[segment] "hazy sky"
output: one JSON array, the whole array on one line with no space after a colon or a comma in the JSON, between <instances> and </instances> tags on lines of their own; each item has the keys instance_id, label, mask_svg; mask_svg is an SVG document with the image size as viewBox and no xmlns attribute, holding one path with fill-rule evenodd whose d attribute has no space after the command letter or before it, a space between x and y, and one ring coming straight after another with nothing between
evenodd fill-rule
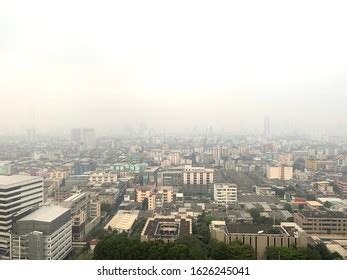
<instances>
[{"instance_id":1,"label":"hazy sky","mask_svg":"<svg viewBox=\"0 0 347 280\"><path fill-rule=\"evenodd\" d=\"M304 0L274 1L188 1L114 1L94 1L0 0L0 133L10 133L23 131L34 123L39 132L64 132L75 126L91 126L101 132L122 130L125 125L136 126L141 122L160 131L164 129L175 132L186 131L196 125L200 127L213 126L215 130L223 128L227 132L262 132L264 115L270 115L272 128L275 132L294 131L320 131L332 134L347 134L347 70L346 1L310 1Z\"/></svg>"}]
</instances>

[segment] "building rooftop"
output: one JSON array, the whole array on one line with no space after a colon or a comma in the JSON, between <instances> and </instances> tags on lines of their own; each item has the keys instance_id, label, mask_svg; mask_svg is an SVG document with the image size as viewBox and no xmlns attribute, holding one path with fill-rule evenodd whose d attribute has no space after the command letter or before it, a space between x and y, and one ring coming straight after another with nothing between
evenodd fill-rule
<instances>
[{"instance_id":1,"label":"building rooftop","mask_svg":"<svg viewBox=\"0 0 347 280\"><path fill-rule=\"evenodd\" d=\"M44 206L26 216L19 220L20 221L32 221L51 222L55 220L55 219L59 217L63 214L69 211L69 209L59 206Z\"/></svg>"},{"instance_id":2,"label":"building rooftop","mask_svg":"<svg viewBox=\"0 0 347 280\"><path fill-rule=\"evenodd\" d=\"M146 228L144 230L144 235L145 235L151 238L171 237L177 237L181 235L187 235L191 234L191 219L177 219L173 217L169 217L165 218L163 217L161 218L152 218L148 220Z\"/></svg>"},{"instance_id":3,"label":"building rooftop","mask_svg":"<svg viewBox=\"0 0 347 280\"><path fill-rule=\"evenodd\" d=\"M126 231L131 229L131 228L138 217L140 211L132 212L123 211L119 210L118 212L110 221L104 228L104 229L108 229L110 227L114 230Z\"/></svg>"},{"instance_id":4,"label":"building rooftop","mask_svg":"<svg viewBox=\"0 0 347 280\"><path fill-rule=\"evenodd\" d=\"M238 223L230 223L226 225L228 234L229 233L233 233L252 234L266 234L273 229L273 226L268 224L261 225L257 225Z\"/></svg>"},{"instance_id":5,"label":"building rooftop","mask_svg":"<svg viewBox=\"0 0 347 280\"><path fill-rule=\"evenodd\" d=\"M39 181L40 179L42 182L42 178L37 176L33 176L19 175L6 176L0 175L0 187L3 186L14 185L22 183L29 181L33 181L35 180Z\"/></svg>"},{"instance_id":6,"label":"building rooftop","mask_svg":"<svg viewBox=\"0 0 347 280\"><path fill-rule=\"evenodd\" d=\"M278 204L280 203L280 199L277 197L273 196L269 196L250 194L246 194L248 195L239 195L238 198L239 203L248 203L265 202L269 204Z\"/></svg>"},{"instance_id":7,"label":"building rooftop","mask_svg":"<svg viewBox=\"0 0 347 280\"><path fill-rule=\"evenodd\" d=\"M307 218L347 218L347 217L343 212L333 211L300 211L299 213Z\"/></svg>"},{"instance_id":8,"label":"building rooftop","mask_svg":"<svg viewBox=\"0 0 347 280\"><path fill-rule=\"evenodd\" d=\"M86 193L76 193L64 200L64 202L70 202L78 200L81 198L86 196Z\"/></svg>"},{"instance_id":9,"label":"building rooftop","mask_svg":"<svg viewBox=\"0 0 347 280\"><path fill-rule=\"evenodd\" d=\"M322 204L317 201L307 201L306 203L311 206L314 207L319 207L324 206Z\"/></svg>"}]
</instances>

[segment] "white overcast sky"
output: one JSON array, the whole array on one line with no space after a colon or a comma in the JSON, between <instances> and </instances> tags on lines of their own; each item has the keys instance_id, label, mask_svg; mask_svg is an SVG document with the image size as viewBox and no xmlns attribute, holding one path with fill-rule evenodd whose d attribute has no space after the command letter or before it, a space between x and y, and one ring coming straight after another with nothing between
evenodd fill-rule
<instances>
[{"instance_id":1,"label":"white overcast sky","mask_svg":"<svg viewBox=\"0 0 347 280\"><path fill-rule=\"evenodd\" d=\"M0 0L0 133L19 133L34 124L39 132L64 132L75 126L89 126L97 128L101 132L121 130L126 125L136 127L140 122L159 131L164 129L175 132L186 131L195 126L204 129L208 126L234 133L253 133L262 131L264 116L269 114L274 132L302 131L335 134L347 134L347 35L346 1L269 0L247 1L176 1L94 1Z\"/></svg>"}]
</instances>

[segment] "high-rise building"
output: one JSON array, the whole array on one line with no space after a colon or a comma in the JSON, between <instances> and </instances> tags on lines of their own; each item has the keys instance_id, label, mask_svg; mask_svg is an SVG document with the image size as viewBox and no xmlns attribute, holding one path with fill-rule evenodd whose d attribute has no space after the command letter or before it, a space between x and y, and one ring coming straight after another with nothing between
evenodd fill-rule
<instances>
[{"instance_id":1,"label":"high-rise building","mask_svg":"<svg viewBox=\"0 0 347 280\"><path fill-rule=\"evenodd\" d=\"M78 143L81 143L82 141L82 129L80 128L75 128L71 129L71 141Z\"/></svg>"},{"instance_id":2,"label":"high-rise building","mask_svg":"<svg viewBox=\"0 0 347 280\"><path fill-rule=\"evenodd\" d=\"M264 137L269 138L271 133L270 128L270 118L269 116L265 116L264 123Z\"/></svg>"},{"instance_id":3,"label":"high-rise building","mask_svg":"<svg viewBox=\"0 0 347 280\"><path fill-rule=\"evenodd\" d=\"M95 146L96 144L96 137L95 130L92 128L75 128L71 129L71 141L78 143L81 143L86 147L90 148Z\"/></svg>"},{"instance_id":4,"label":"high-rise building","mask_svg":"<svg viewBox=\"0 0 347 280\"><path fill-rule=\"evenodd\" d=\"M84 128L83 130L82 139L83 145L86 147L94 147L96 144L96 137L95 130L92 128Z\"/></svg>"},{"instance_id":5,"label":"high-rise building","mask_svg":"<svg viewBox=\"0 0 347 280\"><path fill-rule=\"evenodd\" d=\"M16 175L11 176L0 176L0 255L5 256L9 254L10 244L10 232L12 229L12 223L20 218L28 212L38 207L43 204L43 182L42 177Z\"/></svg>"},{"instance_id":6,"label":"high-rise building","mask_svg":"<svg viewBox=\"0 0 347 280\"><path fill-rule=\"evenodd\" d=\"M29 129L27 129L27 133L26 138L27 143L32 143L36 141L36 130L33 128Z\"/></svg>"}]
</instances>

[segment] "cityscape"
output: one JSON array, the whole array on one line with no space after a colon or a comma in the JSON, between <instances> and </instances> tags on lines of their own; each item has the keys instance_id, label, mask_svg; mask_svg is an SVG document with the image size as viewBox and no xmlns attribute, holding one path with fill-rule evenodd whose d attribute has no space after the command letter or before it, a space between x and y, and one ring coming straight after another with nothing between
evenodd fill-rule
<instances>
[{"instance_id":1,"label":"cityscape","mask_svg":"<svg viewBox=\"0 0 347 280\"><path fill-rule=\"evenodd\" d=\"M26 131L26 136L16 139L2 138L0 145L1 237L0 249L2 259L18 260L109 259L328 259L347 259L347 138L321 135L317 137L280 137L272 134L270 116L264 116L263 134L250 136L226 136L214 134L212 129L206 129L206 134L194 137L168 136L148 136L147 129L142 126L128 138L99 137L95 128L72 128L69 139L55 138L47 139L31 128Z\"/></svg>"},{"instance_id":2,"label":"cityscape","mask_svg":"<svg viewBox=\"0 0 347 280\"><path fill-rule=\"evenodd\" d=\"M347 71L346 2L341 0L244 1L150 0L144 1L128 0L80 1L12 0L0 3L0 263L2 279L17 277L49 277L53 280L74 276L85 279L105 279L115 271L162 271L158 274L143 274L145 280L160 274L162 280L180 276L195 279L199 276L249 276L248 280L267 277L293 277L291 271L300 271L302 277L326 278L340 269L347 257ZM331 260L330 265L313 267L307 260ZM298 260L302 262L280 262L272 266L274 260ZM13 268L20 261L21 270Z\"/></svg>"}]
</instances>

